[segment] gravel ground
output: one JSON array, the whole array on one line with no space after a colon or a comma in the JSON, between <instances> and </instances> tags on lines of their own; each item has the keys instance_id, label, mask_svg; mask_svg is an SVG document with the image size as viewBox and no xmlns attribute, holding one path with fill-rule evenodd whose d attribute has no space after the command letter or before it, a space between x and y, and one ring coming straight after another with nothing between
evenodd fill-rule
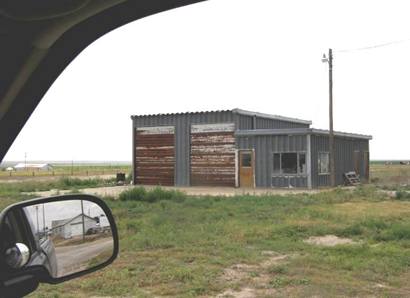
<instances>
[{"instance_id":1,"label":"gravel ground","mask_svg":"<svg viewBox=\"0 0 410 298\"><path fill-rule=\"evenodd\" d=\"M289 189L267 189L261 188L251 189L220 187L162 187L169 190L173 189L187 193L188 195L201 196L224 196L231 197L237 195L242 195L246 194L255 195L264 195L268 194L275 195L280 195L299 194L303 193L314 194L325 190ZM90 194L100 196L110 196L117 197L123 191L131 188L134 186L116 186L112 187L91 188L81 189L81 193ZM56 195L57 190L53 190L49 191L34 193L41 197L47 197ZM59 194L69 193L71 191L59 191ZM148 189L154 188L152 186L144 186Z\"/></svg>"}]
</instances>

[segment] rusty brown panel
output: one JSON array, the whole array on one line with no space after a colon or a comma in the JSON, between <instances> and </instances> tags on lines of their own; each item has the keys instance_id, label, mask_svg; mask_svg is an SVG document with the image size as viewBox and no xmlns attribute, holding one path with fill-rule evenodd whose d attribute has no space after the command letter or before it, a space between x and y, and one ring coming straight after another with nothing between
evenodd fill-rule
<instances>
[{"instance_id":1,"label":"rusty brown panel","mask_svg":"<svg viewBox=\"0 0 410 298\"><path fill-rule=\"evenodd\" d=\"M233 131L218 131L214 132L209 131L205 132L201 132L191 133L191 185L196 186L224 186L235 187L235 139ZM201 131L201 127L197 126L195 131ZM205 126L204 126L205 131L210 128Z\"/></svg>"},{"instance_id":2,"label":"rusty brown panel","mask_svg":"<svg viewBox=\"0 0 410 298\"><path fill-rule=\"evenodd\" d=\"M139 128L136 134L135 150L136 154L135 162L136 184L156 185L173 186L174 184L175 158L175 149L174 145L175 141L174 129L171 127L152 127L148 128Z\"/></svg>"}]
</instances>

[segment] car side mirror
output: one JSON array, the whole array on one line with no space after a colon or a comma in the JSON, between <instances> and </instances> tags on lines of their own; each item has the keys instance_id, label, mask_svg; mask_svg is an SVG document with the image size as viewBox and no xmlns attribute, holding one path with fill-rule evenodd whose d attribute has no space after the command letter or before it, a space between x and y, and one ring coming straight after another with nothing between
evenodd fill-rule
<instances>
[{"instance_id":1,"label":"car side mirror","mask_svg":"<svg viewBox=\"0 0 410 298\"><path fill-rule=\"evenodd\" d=\"M27 201L13 205L4 210L0 215L0 283L10 280L15 280L22 276L31 276L42 282L55 284L96 271L112 263L118 254L118 235L114 219L110 210L103 200L93 196L76 194Z\"/></svg>"}]
</instances>

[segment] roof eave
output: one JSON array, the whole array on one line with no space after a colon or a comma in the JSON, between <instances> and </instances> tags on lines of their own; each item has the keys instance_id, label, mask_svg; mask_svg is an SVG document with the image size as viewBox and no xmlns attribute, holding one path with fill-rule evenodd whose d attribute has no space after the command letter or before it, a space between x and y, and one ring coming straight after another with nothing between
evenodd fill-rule
<instances>
[{"instance_id":1,"label":"roof eave","mask_svg":"<svg viewBox=\"0 0 410 298\"><path fill-rule=\"evenodd\" d=\"M240 115L251 116L255 116L260 118L277 120L307 125L312 125L312 121L299 119L277 115L268 114L256 112L249 111L236 108L232 110L232 112Z\"/></svg>"},{"instance_id":2,"label":"roof eave","mask_svg":"<svg viewBox=\"0 0 410 298\"><path fill-rule=\"evenodd\" d=\"M283 135L305 135L309 134L314 135L329 135L329 131L317 129L309 128L293 128L289 129L268 129L246 130L238 130L235 132L235 136L242 137L250 136ZM369 135L365 135L349 133L341 132L335 132L334 135L338 137L352 138L357 139L371 140L374 138Z\"/></svg>"}]
</instances>

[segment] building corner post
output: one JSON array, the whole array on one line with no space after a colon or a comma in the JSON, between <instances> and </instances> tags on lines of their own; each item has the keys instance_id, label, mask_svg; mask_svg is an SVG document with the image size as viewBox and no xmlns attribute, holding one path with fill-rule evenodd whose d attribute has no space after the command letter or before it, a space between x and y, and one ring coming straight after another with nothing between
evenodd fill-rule
<instances>
[{"instance_id":1,"label":"building corner post","mask_svg":"<svg viewBox=\"0 0 410 298\"><path fill-rule=\"evenodd\" d=\"M132 184L135 185L136 183L136 162L136 129L134 126L134 120L132 120L132 158Z\"/></svg>"},{"instance_id":2,"label":"building corner post","mask_svg":"<svg viewBox=\"0 0 410 298\"><path fill-rule=\"evenodd\" d=\"M312 189L312 160L311 141L311 134L307 134L306 138L307 146L306 160L307 166L307 185L308 189Z\"/></svg>"}]
</instances>

